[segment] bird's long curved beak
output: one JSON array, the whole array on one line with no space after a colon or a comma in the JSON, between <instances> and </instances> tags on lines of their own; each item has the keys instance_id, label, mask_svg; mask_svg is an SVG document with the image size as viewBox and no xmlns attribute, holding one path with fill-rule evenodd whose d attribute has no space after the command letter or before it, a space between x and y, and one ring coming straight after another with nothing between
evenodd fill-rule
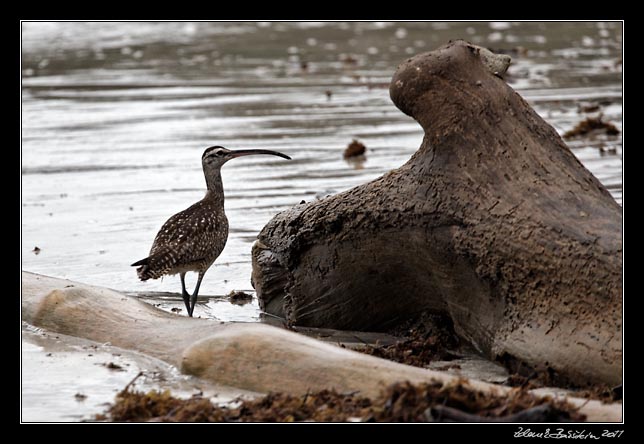
<instances>
[{"instance_id":1,"label":"bird's long curved beak","mask_svg":"<svg viewBox=\"0 0 644 444\"><path fill-rule=\"evenodd\" d=\"M274 151L270 150L258 149L250 149L246 150L237 150L231 151L230 157L235 158L250 155L263 155L261 154L270 155L274 155L286 159L291 160L290 156Z\"/></svg>"}]
</instances>

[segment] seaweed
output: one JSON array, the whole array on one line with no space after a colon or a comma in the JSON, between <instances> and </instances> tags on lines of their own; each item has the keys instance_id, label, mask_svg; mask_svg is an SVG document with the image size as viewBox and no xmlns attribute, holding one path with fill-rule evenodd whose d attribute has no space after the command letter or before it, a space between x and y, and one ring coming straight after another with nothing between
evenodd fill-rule
<instances>
[{"instance_id":1,"label":"seaweed","mask_svg":"<svg viewBox=\"0 0 644 444\"><path fill-rule=\"evenodd\" d=\"M171 395L169 391L150 391L146 393L129 390L129 385L117 395L115 402L105 414L97 415L95 419L123 422L294 422L304 421L325 422L431 422L454 421L477 422L550 422L583 421L586 417L579 413L577 408L563 400L535 396L523 389L515 389L506 394L479 391L470 386L466 380L459 379L449 385L438 382L415 384L404 382L394 384L388 387L374 400L355 393L339 393L334 390L323 390L299 396L285 393L271 393L258 399L248 400L237 399L237 406L230 407L214 405L200 394L187 399L180 399Z\"/></svg>"},{"instance_id":2,"label":"seaweed","mask_svg":"<svg viewBox=\"0 0 644 444\"><path fill-rule=\"evenodd\" d=\"M563 139L569 139L587 135L593 133L601 133L602 131L607 135L615 135L619 134L619 131L613 123L603 121L603 116L599 115L598 117L588 117L580 122L572 129L563 134Z\"/></svg>"},{"instance_id":3,"label":"seaweed","mask_svg":"<svg viewBox=\"0 0 644 444\"><path fill-rule=\"evenodd\" d=\"M397 343L384 346L378 344L374 345L367 345L354 349L357 351L408 365L426 368L432 362L437 360L448 361L458 357L453 350L457 349L461 343L454 331L450 320L442 316L426 313L418 319L409 322L391 333L402 338Z\"/></svg>"}]
</instances>

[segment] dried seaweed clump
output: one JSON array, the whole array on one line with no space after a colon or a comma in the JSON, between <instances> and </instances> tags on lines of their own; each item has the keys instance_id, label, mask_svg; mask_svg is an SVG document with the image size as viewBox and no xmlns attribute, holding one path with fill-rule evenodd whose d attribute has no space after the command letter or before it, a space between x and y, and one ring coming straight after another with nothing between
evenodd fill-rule
<instances>
[{"instance_id":1,"label":"dried seaweed clump","mask_svg":"<svg viewBox=\"0 0 644 444\"><path fill-rule=\"evenodd\" d=\"M577 137L584 136L593 133L599 133L603 132L607 135L615 135L619 134L619 131L615 125L609 122L603 121L603 117L601 115L595 118L591 116L580 122L572 129L563 134L563 139L571 139Z\"/></svg>"},{"instance_id":2,"label":"dried seaweed clump","mask_svg":"<svg viewBox=\"0 0 644 444\"><path fill-rule=\"evenodd\" d=\"M198 396L183 400L171 396L169 392L152 391L147 393L133 392L125 389L120 393L106 415L101 415L96 419L129 422L151 421L158 422L293 422L297 421L340 422L354 421L369 422L438 422L443 421L488 422L542 422L581 421L585 419L574 407L564 401L537 397L524 390L515 389L506 395L479 392L462 380L450 385L434 382L415 385L407 382L391 385L373 400L354 393L339 393L333 390L324 390L299 396L281 393L272 393L255 400L239 400L236 407L224 407L213 405L208 399Z\"/></svg>"},{"instance_id":3,"label":"dried seaweed clump","mask_svg":"<svg viewBox=\"0 0 644 444\"><path fill-rule=\"evenodd\" d=\"M539 398L525 390L516 389L505 395L481 392L470 387L464 379L454 384L443 385L437 382L429 384L413 385L409 383L400 383L390 386L379 399L385 399L384 409L380 415L376 417L378 421L399 422L556 422L583 421L585 416L577 412L576 408L564 401L550 398Z\"/></svg>"},{"instance_id":4,"label":"dried seaweed clump","mask_svg":"<svg viewBox=\"0 0 644 444\"><path fill-rule=\"evenodd\" d=\"M188 399L180 399L172 396L168 390L162 392L153 390L147 393L125 390L117 394L115 402L110 408L106 417L113 421L126 422L140 422L144 421L165 422L221 422L226 420L222 411L205 398L196 396Z\"/></svg>"},{"instance_id":5,"label":"dried seaweed clump","mask_svg":"<svg viewBox=\"0 0 644 444\"><path fill-rule=\"evenodd\" d=\"M451 360L459 356L453 353L459 348L460 342L450 322L442 317L426 314L419 319L401 327L390 333L403 337L397 342L390 345L367 345L354 349L357 351L404 364L425 368L432 362L438 360Z\"/></svg>"}]
</instances>

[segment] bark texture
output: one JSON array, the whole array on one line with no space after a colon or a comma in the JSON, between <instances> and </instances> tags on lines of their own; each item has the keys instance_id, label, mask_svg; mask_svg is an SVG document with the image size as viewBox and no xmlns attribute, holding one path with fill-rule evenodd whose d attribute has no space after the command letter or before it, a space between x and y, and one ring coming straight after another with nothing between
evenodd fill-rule
<instances>
[{"instance_id":1,"label":"bark texture","mask_svg":"<svg viewBox=\"0 0 644 444\"><path fill-rule=\"evenodd\" d=\"M418 121L426 133L422 145L406 164L367 184L315 202L298 205L275 216L262 231L253 249L253 280L262 308L296 325L342 329L383 331L427 311L444 314L452 320L456 332L490 358L547 369L575 383L596 382L615 384L621 382L622 346L622 210L598 180L579 162L555 131L511 88L491 70L490 55L465 42L459 40L434 51L413 57L399 66L391 81L390 94L395 106Z\"/></svg>"}]
</instances>

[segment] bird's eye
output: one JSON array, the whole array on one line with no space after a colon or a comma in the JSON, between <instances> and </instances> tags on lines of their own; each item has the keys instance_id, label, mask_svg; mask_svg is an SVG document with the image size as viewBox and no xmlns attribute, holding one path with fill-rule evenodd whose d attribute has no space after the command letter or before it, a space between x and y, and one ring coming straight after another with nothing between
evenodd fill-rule
<instances>
[{"instance_id":1,"label":"bird's eye","mask_svg":"<svg viewBox=\"0 0 644 444\"><path fill-rule=\"evenodd\" d=\"M214 154L218 157L222 157L224 154L224 152L220 150L219 150Z\"/></svg>"}]
</instances>

